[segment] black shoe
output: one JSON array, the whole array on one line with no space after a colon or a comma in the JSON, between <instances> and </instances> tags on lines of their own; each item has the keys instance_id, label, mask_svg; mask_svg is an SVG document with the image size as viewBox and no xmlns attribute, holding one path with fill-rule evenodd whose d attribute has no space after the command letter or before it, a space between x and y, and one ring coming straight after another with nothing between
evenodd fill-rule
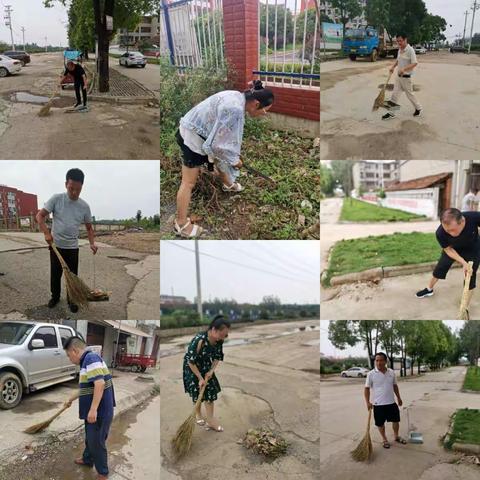
<instances>
[{"instance_id":1,"label":"black shoe","mask_svg":"<svg viewBox=\"0 0 480 480\"><path fill-rule=\"evenodd\" d=\"M395 118L395 115L391 113L388 113L382 116L382 120L389 120Z\"/></svg>"},{"instance_id":2,"label":"black shoe","mask_svg":"<svg viewBox=\"0 0 480 480\"><path fill-rule=\"evenodd\" d=\"M391 101L387 101L386 103L388 107L389 108L393 110L398 110L400 109L400 105L395 103Z\"/></svg>"},{"instance_id":3,"label":"black shoe","mask_svg":"<svg viewBox=\"0 0 480 480\"><path fill-rule=\"evenodd\" d=\"M433 293L433 289L431 290L427 288L425 288L422 290L417 292L416 295L417 298L423 298L432 296L434 292Z\"/></svg>"},{"instance_id":4,"label":"black shoe","mask_svg":"<svg viewBox=\"0 0 480 480\"><path fill-rule=\"evenodd\" d=\"M72 313L77 313L79 309L79 307L75 304L69 304L69 308Z\"/></svg>"},{"instance_id":5,"label":"black shoe","mask_svg":"<svg viewBox=\"0 0 480 480\"><path fill-rule=\"evenodd\" d=\"M417 117L421 115L422 110L418 110L416 109L413 115L415 117Z\"/></svg>"},{"instance_id":6,"label":"black shoe","mask_svg":"<svg viewBox=\"0 0 480 480\"><path fill-rule=\"evenodd\" d=\"M59 303L60 299L51 298L48 303L48 308L52 308L56 306Z\"/></svg>"}]
</instances>

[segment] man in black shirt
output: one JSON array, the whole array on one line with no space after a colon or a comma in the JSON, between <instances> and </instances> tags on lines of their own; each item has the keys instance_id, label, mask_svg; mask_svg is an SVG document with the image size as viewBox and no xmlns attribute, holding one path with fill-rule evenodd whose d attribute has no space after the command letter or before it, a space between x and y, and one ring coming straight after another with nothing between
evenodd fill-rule
<instances>
[{"instance_id":1,"label":"man in black shirt","mask_svg":"<svg viewBox=\"0 0 480 480\"><path fill-rule=\"evenodd\" d=\"M442 212L440 219L441 225L436 232L436 237L438 242L443 249L442 254L433 272L433 275L426 288L416 293L417 298L421 298L428 297L433 295L433 288L439 279L445 279L448 272L454 261L459 262L463 267L464 276L468 270L468 262L473 260L473 272L470 281L467 307L470 302L473 290L476 286L476 275L480 260L480 240L478 230L480 223L480 212L462 212L455 208L448 208Z\"/></svg>"},{"instance_id":2,"label":"man in black shirt","mask_svg":"<svg viewBox=\"0 0 480 480\"><path fill-rule=\"evenodd\" d=\"M73 77L74 83L75 92L77 101L74 108L79 110L87 108L87 94L88 82L86 73L84 69L80 64L69 61L67 64L65 71L62 78L62 81L66 79L67 75ZM83 106L82 103L82 98L80 92L82 93L83 99Z\"/></svg>"}]
</instances>

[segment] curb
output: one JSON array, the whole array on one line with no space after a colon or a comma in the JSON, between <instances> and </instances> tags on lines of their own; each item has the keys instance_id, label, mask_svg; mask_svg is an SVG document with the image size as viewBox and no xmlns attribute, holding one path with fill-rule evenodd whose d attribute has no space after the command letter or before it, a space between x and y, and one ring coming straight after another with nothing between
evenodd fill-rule
<instances>
[{"instance_id":1,"label":"curb","mask_svg":"<svg viewBox=\"0 0 480 480\"><path fill-rule=\"evenodd\" d=\"M455 411L450 418L450 423L447 431L445 434L442 442L445 449L451 450L469 455L480 455L480 445L476 444L472 444L462 443L456 442L452 444L451 449L447 446L453 429L453 425L455 420L455 418L457 411Z\"/></svg>"},{"instance_id":2,"label":"curb","mask_svg":"<svg viewBox=\"0 0 480 480\"><path fill-rule=\"evenodd\" d=\"M126 97L104 96L91 94L87 96L89 101L93 101L106 103L121 104L143 104L149 102L156 105L157 101L155 95L138 97ZM70 97L70 95L64 94L63 92L58 95L61 97Z\"/></svg>"}]
</instances>

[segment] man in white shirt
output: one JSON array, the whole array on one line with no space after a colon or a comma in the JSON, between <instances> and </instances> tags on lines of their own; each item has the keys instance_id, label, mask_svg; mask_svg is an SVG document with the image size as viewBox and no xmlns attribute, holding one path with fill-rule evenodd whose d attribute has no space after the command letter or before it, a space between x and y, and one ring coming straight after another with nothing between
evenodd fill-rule
<instances>
[{"instance_id":1,"label":"man in white shirt","mask_svg":"<svg viewBox=\"0 0 480 480\"><path fill-rule=\"evenodd\" d=\"M469 192L463 197L461 211L478 211L478 207L479 201L478 194L479 190L476 188L471 188Z\"/></svg>"},{"instance_id":2,"label":"man in white shirt","mask_svg":"<svg viewBox=\"0 0 480 480\"><path fill-rule=\"evenodd\" d=\"M417 67L418 63L414 48L408 44L408 40L406 34L398 34L397 39L399 49L396 61L389 70L392 74L398 65L397 75L395 80L393 93L390 101L386 101L386 106L392 110L396 110L400 109L400 105L398 104L398 100L404 91L407 97L413 105L415 109L413 116L417 117L421 115L422 107L418 101L413 91L413 85L412 78L414 74L414 69ZM394 113L389 112L382 117L384 121L395 117Z\"/></svg>"},{"instance_id":3,"label":"man in white shirt","mask_svg":"<svg viewBox=\"0 0 480 480\"><path fill-rule=\"evenodd\" d=\"M391 446L386 436L385 429L385 422L392 422L395 439L395 441L401 444L406 444L406 440L399 436L399 428L400 416L399 407L403 404L396 381L394 370L386 367L387 361L386 353L380 352L375 355L375 368L368 373L365 384L364 395L368 410L373 409L375 424L378 428L383 440L383 447L387 449ZM394 393L397 397L398 405L395 402Z\"/></svg>"}]
</instances>

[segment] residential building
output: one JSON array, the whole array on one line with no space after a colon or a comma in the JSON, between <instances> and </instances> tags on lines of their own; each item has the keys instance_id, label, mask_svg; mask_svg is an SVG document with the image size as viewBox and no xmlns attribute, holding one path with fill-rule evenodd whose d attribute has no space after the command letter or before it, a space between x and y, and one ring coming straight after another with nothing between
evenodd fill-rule
<instances>
[{"instance_id":1,"label":"residential building","mask_svg":"<svg viewBox=\"0 0 480 480\"><path fill-rule=\"evenodd\" d=\"M168 307L175 306L179 307L186 306L191 306L192 304L186 297L182 296L169 295L161 294L160 297L160 302L161 306Z\"/></svg>"},{"instance_id":2,"label":"residential building","mask_svg":"<svg viewBox=\"0 0 480 480\"><path fill-rule=\"evenodd\" d=\"M0 225L4 225L7 224L7 219L10 219L8 223L16 223L16 217L33 217L38 211L38 202L37 195L24 192L15 188L4 185L0 185Z\"/></svg>"},{"instance_id":3,"label":"residential building","mask_svg":"<svg viewBox=\"0 0 480 480\"><path fill-rule=\"evenodd\" d=\"M159 16L155 15L151 15L142 17L141 21L133 31L128 31L124 30L119 32L120 45L137 46L141 44L142 42L147 41L157 45L160 43L160 23Z\"/></svg>"},{"instance_id":4,"label":"residential building","mask_svg":"<svg viewBox=\"0 0 480 480\"><path fill-rule=\"evenodd\" d=\"M341 19L337 10L331 6L331 2L322 0L320 0L320 13L327 16L335 23L341 23ZM363 9L363 11L361 15L352 19L347 25L347 27L363 25L367 25L365 14L365 9L367 4L367 0L360 0L359 4L360 3Z\"/></svg>"},{"instance_id":5,"label":"residential building","mask_svg":"<svg viewBox=\"0 0 480 480\"><path fill-rule=\"evenodd\" d=\"M373 191L383 189L391 183L397 181L399 177L398 166L398 161L394 160L363 160L355 163L352 170L353 182L354 189L358 192L361 189L368 191Z\"/></svg>"}]
</instances>

